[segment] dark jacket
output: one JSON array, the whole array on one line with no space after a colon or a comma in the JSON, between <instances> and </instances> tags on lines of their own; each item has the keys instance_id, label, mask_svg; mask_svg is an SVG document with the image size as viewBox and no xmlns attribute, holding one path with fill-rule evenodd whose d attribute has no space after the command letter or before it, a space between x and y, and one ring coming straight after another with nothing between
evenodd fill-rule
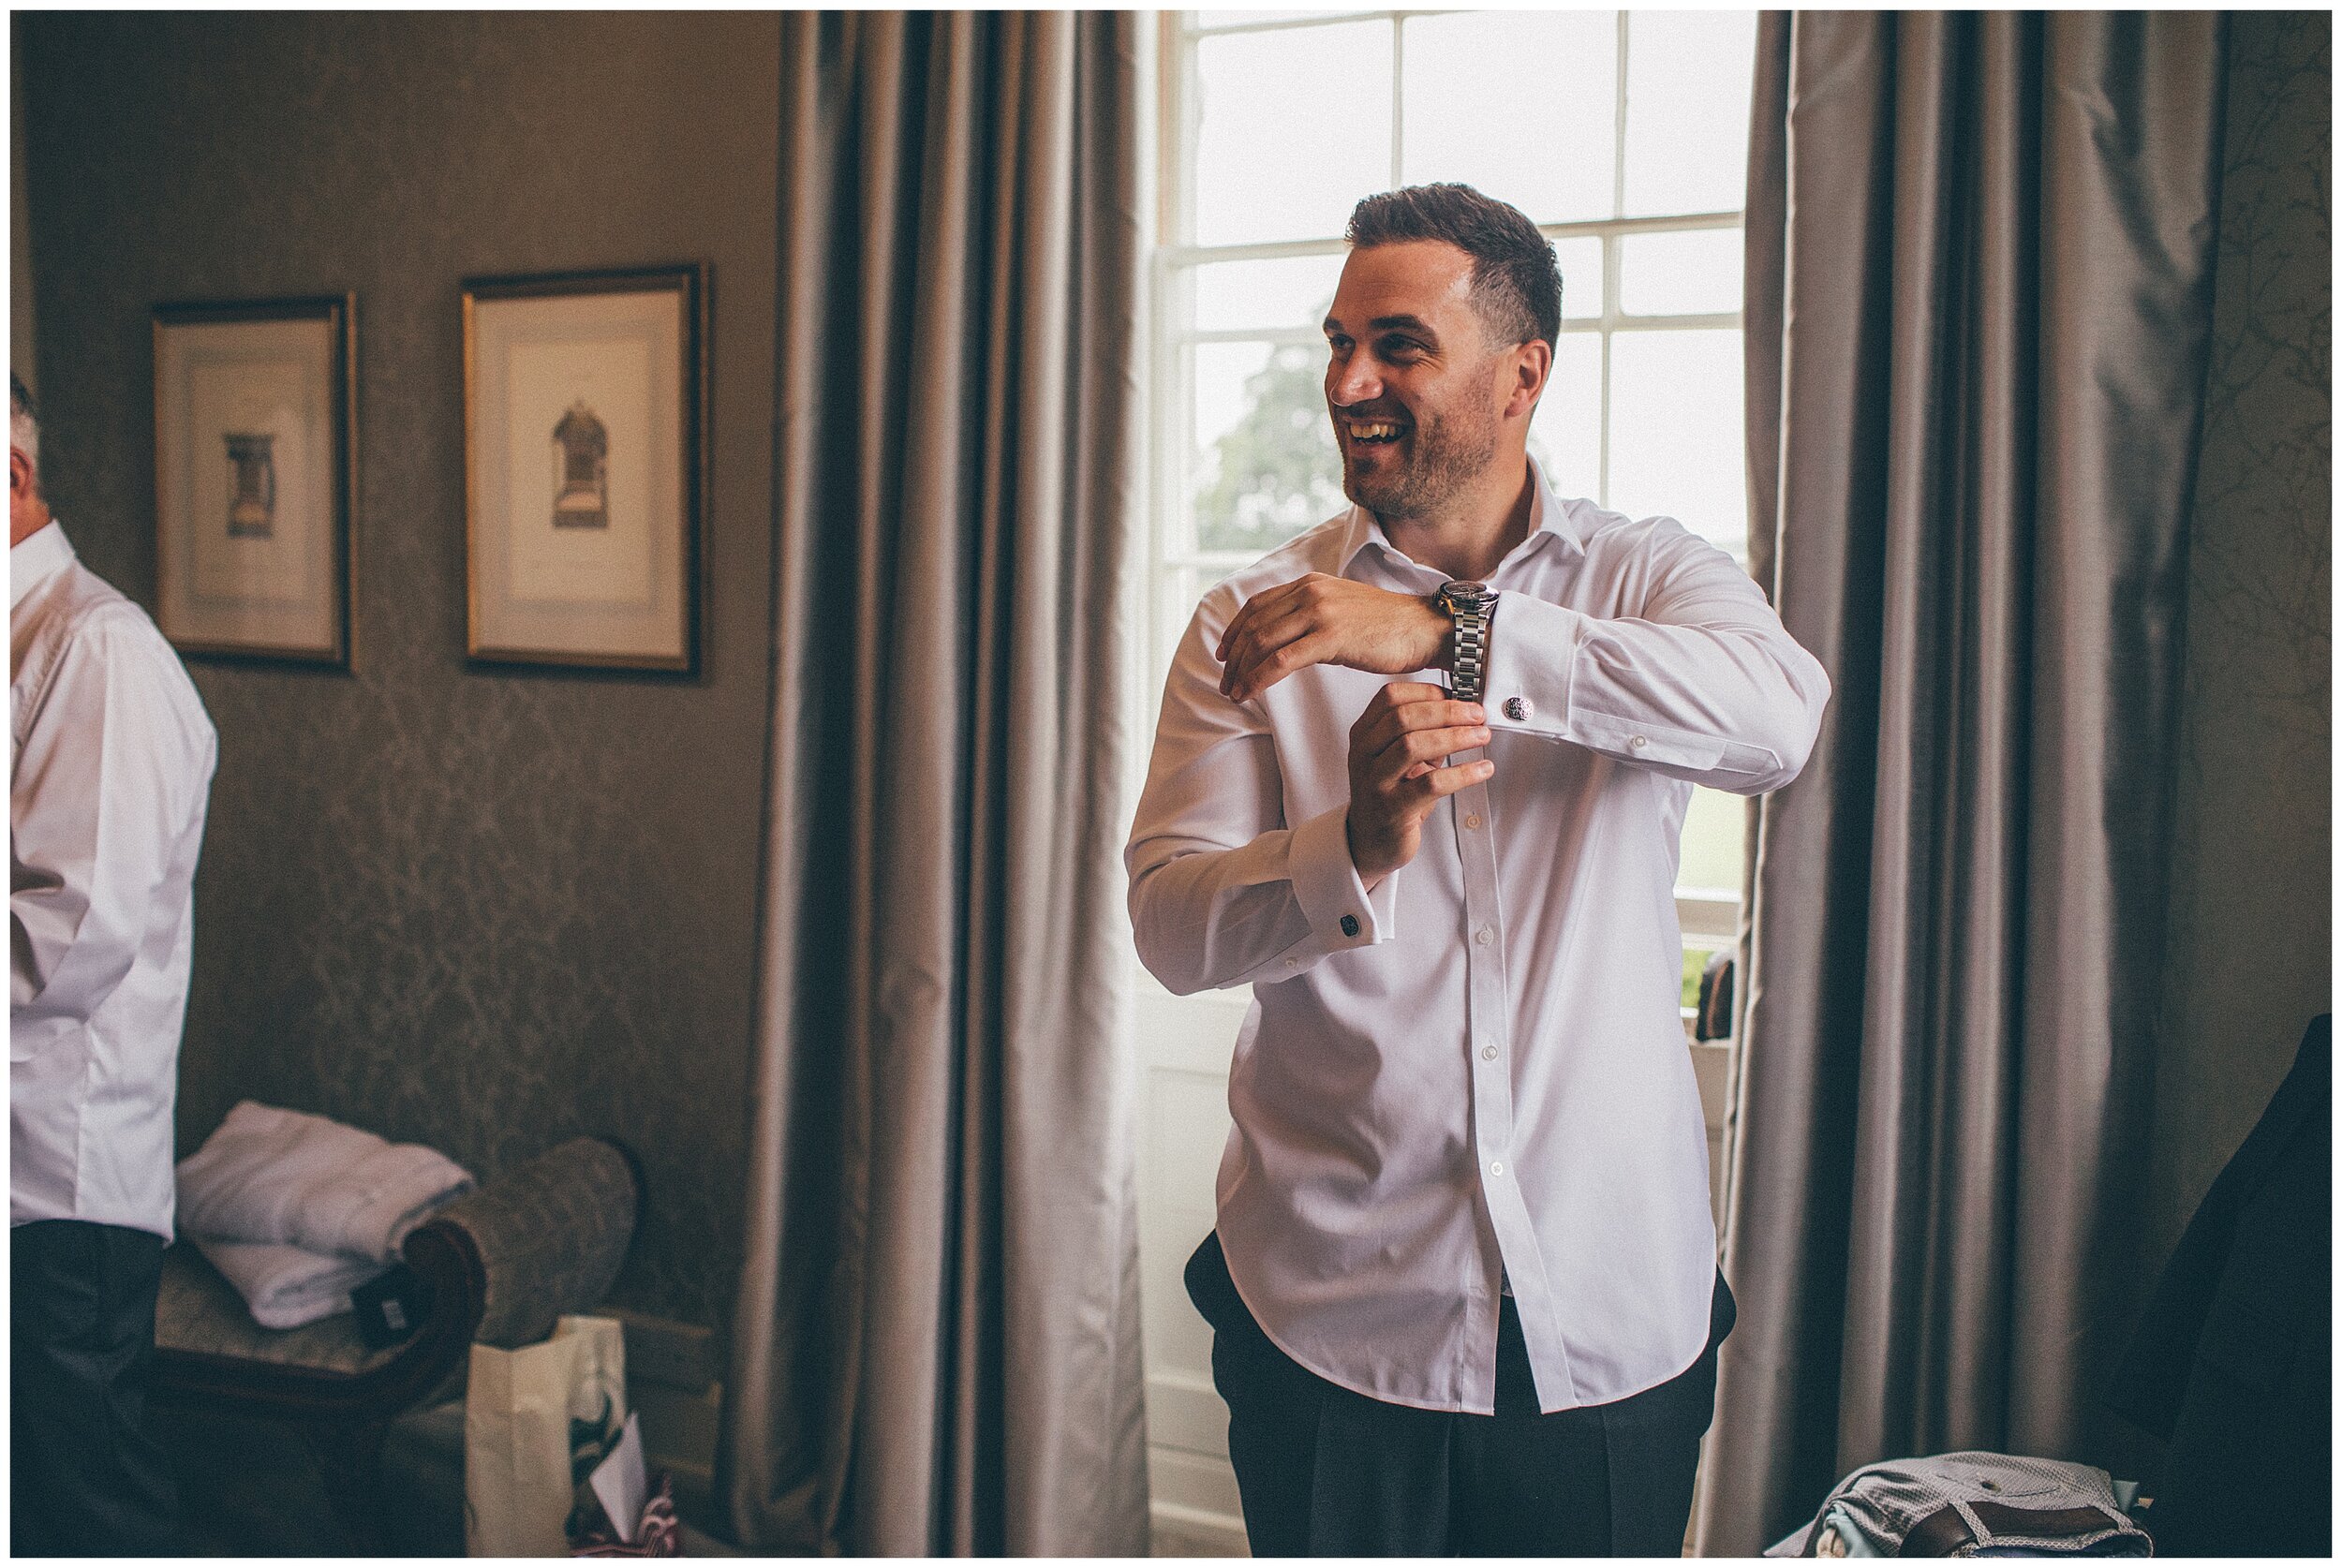
<instances>
[{"instance_id":1,"label":"dark jacket","mask_svg":"<svg viewBox=\"0 0 2342 1568\"><path fill-rule=\"evenodd\" d=\"M2169 1443L2163 1474L2145 1521L2159 1554L2327 1556L2331 1550L2331 1014L2311 1023L2291 1069L2254 1130L2216 1179L2192 1220L2129 1341L2108 1404Z\"/></svg>"}]
</instances>

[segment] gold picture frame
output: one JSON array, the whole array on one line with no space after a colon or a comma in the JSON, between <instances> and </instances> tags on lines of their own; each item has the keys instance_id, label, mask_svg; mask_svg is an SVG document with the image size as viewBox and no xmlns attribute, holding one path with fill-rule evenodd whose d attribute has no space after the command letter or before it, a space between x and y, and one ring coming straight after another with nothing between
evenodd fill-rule
<instances>
[{"instance_id":1,"label":"gold picture frame","mask_svg":"<svg viewBox=\"0 0 2342 1568\"><path fill-rule=\"evenodd\" d=\"M157 583L157 624L173 645L187 655L350 668L352 658L357 415L354 293L272 300L164 303L154 308Z\"/></svg>"},{"instance_id":2,"label":"gold picture frame","mask_svg":"<svg viewBox=\"0 0 2342 1568\"><path fill-rule=\"evenodd\" d=\"M477 665L538 665L696 675L700 672L706 485L708 268L701 262L646 268L465 279L463 285L467 658Z\"/></svg>"}]
</instances>

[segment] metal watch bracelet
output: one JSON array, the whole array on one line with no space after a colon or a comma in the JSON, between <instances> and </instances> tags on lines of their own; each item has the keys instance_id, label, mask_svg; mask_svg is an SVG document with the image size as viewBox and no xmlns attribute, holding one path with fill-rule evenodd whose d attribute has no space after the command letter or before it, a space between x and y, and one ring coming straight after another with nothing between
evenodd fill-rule
<instances>
[{"instance_id":1,"label":"metal watch bracelet","mask_svg":"<svg viewBox=\"0 0 2342 1568\"><path fill-rule=\"evenodd\" d=\"M1485 685L1490 614L1494 597L1480 584L1450 584L1444 586L1439 596L1454 625L1450 688L1455 700L1475 702L1482 700Z\"/></svg>"}]
</instances>

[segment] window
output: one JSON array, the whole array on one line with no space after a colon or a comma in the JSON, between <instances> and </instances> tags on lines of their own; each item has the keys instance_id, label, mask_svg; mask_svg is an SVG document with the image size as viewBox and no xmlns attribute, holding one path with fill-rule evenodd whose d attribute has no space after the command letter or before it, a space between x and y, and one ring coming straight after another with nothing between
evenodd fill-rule
<instances>
[{"instance_id":1,"label":"window","mask_svg":"<svg viewBox=\"0 0 2342 1568\"><path fill-rule=\"evenodd\" d=\"M1742 199L1756 16L1749 12L1385 12L1346 14L1208 11L1184 15L1168 36L1163 232L1157 276L1158 383L1149 691L1159 691L1170 649L1208 584L1346 505L1322 396L1323 319L1345 256L1340 232L1359 196L1402 185L1458 179L1523 209L1554 241L1564 280L1564 322L1551 381L1533 423L1532 451L1561 490L1638 516L1666 511L1745 559L1741 321ZM1710 954L1731 942L1741 885L1744 806L1737 797L1697 790L1684 829L1678 907L1686 937L1684 1006Z\"/></svg>"},{"instance_id":2,"label":"window","mask_svg":"<svg viewBox=\"0 0 2342 1568\"><path fill-rule=\"evenodd\" d=\"M1755 18L1748 13L1199 12L1165 18L1162 201L1154 279L1152 530L1142 734L1149 736L1171 648L1208 584L1346 506L1321 388L1327 352L1320 326L1345 256L1340 234L1357 198L1404 184L1460 179L1524 209L1555 242L1565 289L1554 375L1533 427L1534 451L1559 488L1636 514L1668 511L1739 555L1745 544L1741 350L1741 229ZM1227 1134L1226 1072L1250 996L1240 991L1175 998L1142 975L1134 1000L1143 1122L1138 1174L1151 1491L1159 1540L1241 1552L1244 1539L1225 1451L1226 1413L1209 1381L1209 1333L1181 1289L1181 1265L1213 1222L1212 1175ZM1709 954L1730 943L1738 913L1744 807L1740 798L1697 791L1685 826L1677 903L1686 935L1686 1005ZM1693 1053L1717 1152L1725 1051L1699 1046Z\"/></svg>"}]
</instances>

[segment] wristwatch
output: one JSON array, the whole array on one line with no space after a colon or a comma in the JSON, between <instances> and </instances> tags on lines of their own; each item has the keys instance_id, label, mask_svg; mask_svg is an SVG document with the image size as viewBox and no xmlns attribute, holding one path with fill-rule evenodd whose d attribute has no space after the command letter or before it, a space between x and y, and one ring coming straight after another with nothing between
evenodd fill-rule
<instances>
[{"instance_id":1,"label":"wristwatch","mask_svg":"<svg viewBox=\"0 0 2342 1568\"><path fill-rule=\"evenodd\" d=\"M1450 687L1455 700L1475 702L1482 700L1485 682L1489 632L1498 596L1485 582L1451 581L1444 584L1435 597L1454 623L1454 642Z\"/></svg>"}]
</instances>

